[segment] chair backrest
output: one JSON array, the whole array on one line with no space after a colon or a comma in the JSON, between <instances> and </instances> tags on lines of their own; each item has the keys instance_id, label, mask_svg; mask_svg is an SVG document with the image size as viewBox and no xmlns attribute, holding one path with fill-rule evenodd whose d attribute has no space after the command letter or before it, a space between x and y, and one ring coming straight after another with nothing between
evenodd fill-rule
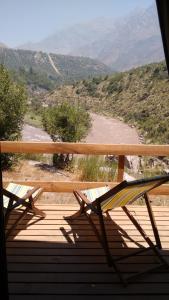
<instances>
[{"instance_id":1,"label":"chair backrest","mask_svg":"<svg viewBox=\"0 0 169 300\"><path fill-rule=\"evenodd\" d=\"M11 184L10 182L6 188L6 190L20 198L24 197L27 192L32 189L34 188L31 186L22 185L13 183L11 181ZM4 195L3 198L3 202L4 208L7 208L9 203L10 198ZM34 198L39 194L39 190L38 190L36 191L32 194L32 197ZM26 201L28 201L27 199Z\"/></svg>"},{"instance_id":2,"label":"chair backrest","mask_svg":"<svg viewBox=\"0 0 169 300\"><path fill-rule=\"evenodd\" d=\"M124 181L117 186L115 188L111 189L103 195L96 199L96 201L99 201L101 206L102 211L106 211L110 209L112 209L116 207L121 207L132 203L140 197L154 188L168 181L169 181L169 175L165 175L163 176L158 176L151 178L144 179L131 181L130 182Z\"/></svg>"},{"instance_id":3,"label":"chair backrest","mask_svg":"<svg viewBox=\"0 0 169 300\"><path fill-rule=\"evenodd\" d=\"M110 187L106 186L101 187L95 188L94 188L86 190L83 190L81 191L87 198L91 203L98 198L106 193L110 190Z\"/></svg>"}]
</instances>

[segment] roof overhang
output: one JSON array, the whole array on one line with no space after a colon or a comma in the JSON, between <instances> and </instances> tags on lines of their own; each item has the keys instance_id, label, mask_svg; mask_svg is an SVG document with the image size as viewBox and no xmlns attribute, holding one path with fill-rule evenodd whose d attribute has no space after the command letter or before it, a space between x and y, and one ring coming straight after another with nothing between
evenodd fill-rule
<instances>
[{"instance_id":1,"label":"roof overhang","mask_svg":"<svg viewBox=\"0 0 169 300\"><path fill-rule=\"evenodd\" d=\"M168 75L169 73L169 1L167 0L156 0L157 10L159 19L159 23L161 31L163 45L166 62L168 71Z\"/></svg>"}]
</instances>

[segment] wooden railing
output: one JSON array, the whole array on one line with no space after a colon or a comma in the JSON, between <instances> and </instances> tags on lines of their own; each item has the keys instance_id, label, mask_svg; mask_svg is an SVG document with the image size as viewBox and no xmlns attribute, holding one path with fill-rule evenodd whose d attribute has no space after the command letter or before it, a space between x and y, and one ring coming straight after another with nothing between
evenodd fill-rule
<instances>
[{"instance_id":1,"label":"wooden railing","mask_svg":"<svg viewBox=\"0 0 169 300\"><path fill-rule=\"evenodd\" d=\"M18 142L2 141L0 143L1 153L6 153L63 153L95 155L116 155L119 157L118 164L118 168L117 181L119 182L123 180L125 156L127 155L140 156L169 156L169 145L129 145L97 144L75 143L64 143L42 142ZM101 182L76 182L78 181L70 182L42 181L16 181L22 184L37 185L43 187L45 191L52 192L71 192L75 189L82 189L101 186L107 184L111 186L116 186L117 182L105 183ZM158 195L169 195L169 185L164 185L160 187L155 189L154 189L152 193ZM8 182L4 182L5 184Z\"/></svg>"}]
</instances>

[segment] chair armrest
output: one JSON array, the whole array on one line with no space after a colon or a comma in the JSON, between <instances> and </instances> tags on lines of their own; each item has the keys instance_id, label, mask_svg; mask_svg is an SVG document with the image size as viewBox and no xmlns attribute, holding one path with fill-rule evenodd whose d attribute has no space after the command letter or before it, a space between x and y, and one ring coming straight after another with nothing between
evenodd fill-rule
<instances>
[{"instance_id":1,"label":"chair armrest","mask_svg":"<svg viewBox=\"0 0 169 300\"><path fill-rule=\"evenodd\" d=\"M35 201L36 201L39 196L43 191L43 189L38 187L36 187L32 189L27 191L27 192L23 197L19 198L15 204L13 204L12 208L15 208L19 206L19 205L23 205L27 206L31 204L31 206L33 206ZM37 191L39 188L39 192L38 192L35 197L32 197L33 193ZM28 202L25 200L29 199L29 201Z\"/></svg>"},{"instance_id":2,"label":"chair armrest","mask_svg":"<svg viewBox=\"0 0 169 300\"><path fill-rule=\"evenodd\" d=\"M29 199L33 194L35 192L39 189L39 193L37 194L35 198L41 194L43 190L44 189L42 189L39 187L35 187L27 191L27 193L22 197L20 198L23 200Z\"/></svg>"},{"instance_id":3,"label":"chair armrest","mask_svg":"<svg viewBox=\"0 0 169 300\"><path fill-rule=\"evenodd\" d=\"M73 192L75 196L76 197L80 198L82 200L87 204L91 204L91 203L85 195L80 191L76 190L77 191L73 191Z\"/></svg>"}]
</instances>

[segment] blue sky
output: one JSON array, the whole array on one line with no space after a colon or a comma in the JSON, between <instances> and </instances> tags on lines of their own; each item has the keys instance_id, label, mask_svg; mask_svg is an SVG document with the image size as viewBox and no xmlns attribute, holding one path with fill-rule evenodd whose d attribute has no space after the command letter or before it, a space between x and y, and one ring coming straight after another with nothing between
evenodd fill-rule
<instances>
[{"instance_id":1,"label":"blue sky","mask_svg":"<svg viewBox=\"0 0 169 300\"><path fill-rule=\"evenodd\" d=\"M49 35L53 34L58 29L74 24L94 19L98 17L110 17L115 19L124 15L137 8L150 6L155 0L0 0L0 9L1 13L0 22L0 41L6 44L11 48L29 41L35 42L40 40Z\"/></svg>"}]
</instances>

